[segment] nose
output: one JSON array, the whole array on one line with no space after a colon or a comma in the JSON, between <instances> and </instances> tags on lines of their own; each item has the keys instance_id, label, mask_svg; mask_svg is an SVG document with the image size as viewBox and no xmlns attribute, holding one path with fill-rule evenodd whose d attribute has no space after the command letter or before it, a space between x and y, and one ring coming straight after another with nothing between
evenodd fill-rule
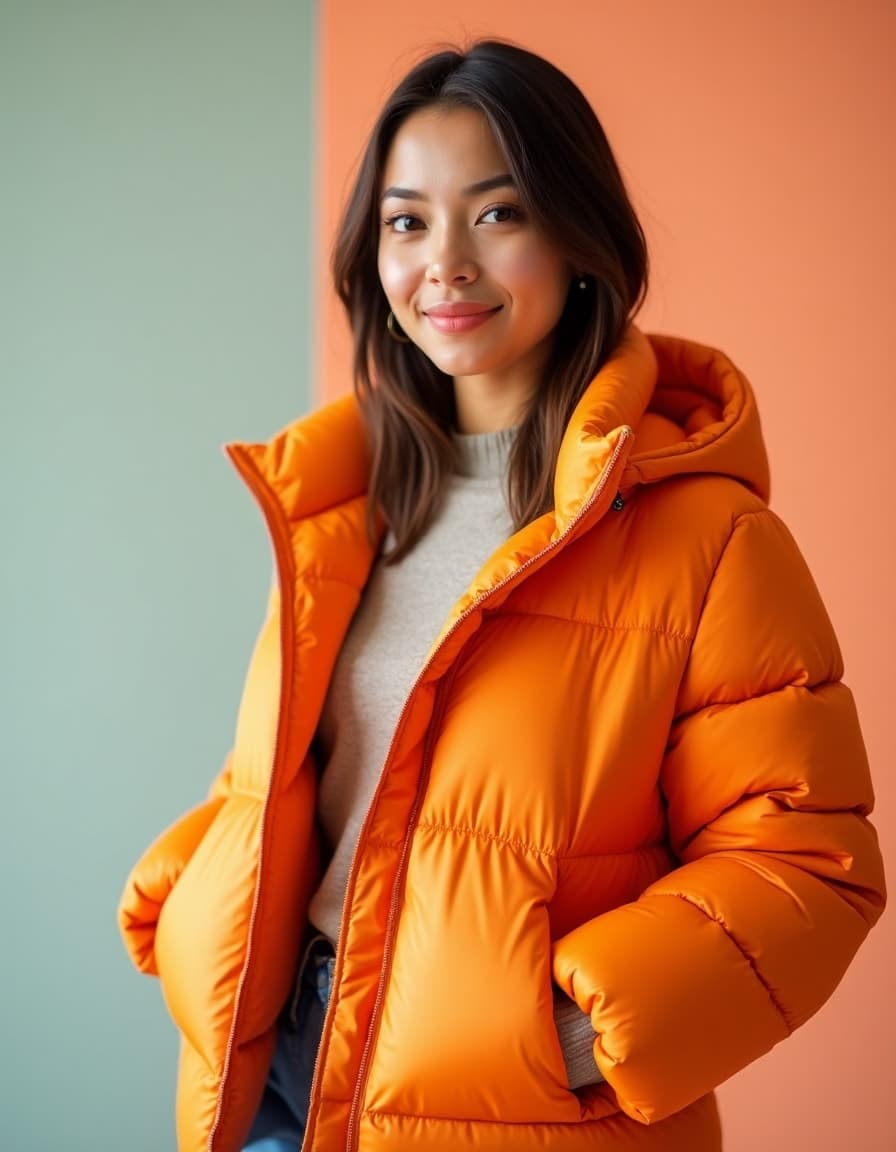
<instances>
[{"instance_id":1,"label":"nose","mask_svg":"<svg viewBox=\"0 0 896 1152\"><path fill-rule=\"evenodd\" d=\"M441 229L432 229L431 234L431 247L426 272L427 279L430 283L443 285L472 283L478 276L478 267L463 231L452 227Z\"/></svg>"}]
</instances>

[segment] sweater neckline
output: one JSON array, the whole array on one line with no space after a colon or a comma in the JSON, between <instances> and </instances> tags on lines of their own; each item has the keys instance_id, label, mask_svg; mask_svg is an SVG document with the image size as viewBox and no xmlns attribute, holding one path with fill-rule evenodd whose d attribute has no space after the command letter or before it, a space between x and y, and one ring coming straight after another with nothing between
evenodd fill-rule
<instances>
[{"instance_id":1,"label":"sweater neckline","mask_svg":"<svg viewBox=\"0 0 896 1152\"><path fill-rule=\"evenodd\" d=\"M502 479L505 474L509 457L518 429L512 427L494 432L472 434L452 433L452 441L455 447L456 459L452 470L455 475L472 478Z\"/></svg>"}]
</instances>

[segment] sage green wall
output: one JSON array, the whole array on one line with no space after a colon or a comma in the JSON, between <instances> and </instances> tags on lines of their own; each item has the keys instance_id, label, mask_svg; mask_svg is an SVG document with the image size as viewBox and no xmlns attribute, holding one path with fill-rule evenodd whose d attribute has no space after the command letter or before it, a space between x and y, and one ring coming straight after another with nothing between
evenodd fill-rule
<instances>
[{"instance_id":1,"label":"sage green wall","mask_svg":"<svg viewBox=\"0 0 896 1152\"><path fill-rule=\"evenodd\" d=\"M314 10L312 0L0 0L0 467L3 719L0 814L3 887L0 967L4 1023L0 1059L0 1146L23 1152L163 1152L172 1148L176 1040L155 982L132 970L118 938L114 911L125 875L146 844L183 809L199 801L228 748L242 677L270 580L270 552L260 517L218 447L226 439L265 437L310 405L311 163Z\"/></svg>"}]
</instances>

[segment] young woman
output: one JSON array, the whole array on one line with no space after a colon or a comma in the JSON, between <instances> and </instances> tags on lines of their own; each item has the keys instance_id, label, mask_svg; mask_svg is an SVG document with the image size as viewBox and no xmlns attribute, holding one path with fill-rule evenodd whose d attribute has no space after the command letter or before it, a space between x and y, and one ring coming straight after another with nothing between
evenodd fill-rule
<instances>
[{"instance_id":1,"label":"young woman","mask_svg":"<svg viewBox=\"0 0 896 1152\"><path fill-rule=\"evenodd\" d=\"M647 283L645 242L599 122L577 87L545 60L502 43L429 57L399 84L375 125L335 248L335 280L354 331L356 394L298 422L267 444L229 448L267 519L277 564L270 606L250 667L232 754L209 799L165 832L134 869L121 904L122 930L138 967L158 975L183 1040L177 1115L180 1151L456 1149L713 1152L722 1146L713 1088L789 1034L825 1001L884 904L864 749L830 623L796 545L767 505L768 471L752 392L723 354L681 339L643 336L631 322Z\"/></svg>"}]
</instances>

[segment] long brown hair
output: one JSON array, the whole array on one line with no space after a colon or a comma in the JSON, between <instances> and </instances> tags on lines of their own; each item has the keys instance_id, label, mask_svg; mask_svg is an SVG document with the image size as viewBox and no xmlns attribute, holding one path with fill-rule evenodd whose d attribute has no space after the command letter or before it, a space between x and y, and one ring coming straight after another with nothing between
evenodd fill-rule
<instances>
[{"instance_id":1,"label":"long brown hair","mask_svg":"<svg viewBox=\"0 0 896 1152\"><path fill-rule=\"evenodd\" d=\"M382 178L391 143L403 122L415 112L434 105L471 108L483 114L507 160L525 211L576 271L586 274L586 291L572 289L557 326L549 364L515 439L508 470L508 498L517 529L552 507L554 466L565 427L582 392L614 347L646 291L648 258L644 236L601 124L584 95L564 73L539 56L501 41L480 41L464 52L446 49L428 57L411 70L387 100L372 131L338 233L332 264L336 288L348 314L354 341L354 383L368 430L371 453L368 523L372 536L379 512L394 533L393 561L405 554L423 534L439 502L454 456L450 433L455 419L453 384L413 343L399 343L386 332L389 306L379 280L377 262Z\"/></svg>"}]
</instances>

